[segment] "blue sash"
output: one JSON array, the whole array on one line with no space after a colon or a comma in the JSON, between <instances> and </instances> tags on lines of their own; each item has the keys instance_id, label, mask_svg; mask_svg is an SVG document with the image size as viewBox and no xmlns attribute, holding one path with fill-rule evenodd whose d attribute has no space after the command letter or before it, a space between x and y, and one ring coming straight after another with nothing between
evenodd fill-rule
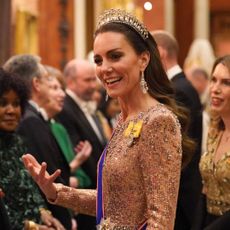
<instances>
[{"instance_id":1,"label":"blue sash","mask_svg":"<svg viewBox=\"0 0 230 230\"><path fill-rule=\"evenodd\" d=\"M102 176L103 166L107 150L107 144L99 160L98 164L97 181L97 195L96 216L96 221L97 225L100 224L101 219L104 217L103 203L103 199L102 182Z\"/></svg>"},{"instance_id":2,"label":"blue sash","mask_svg":"<svg viewBox=\"0 0 230 230\"><path fill-rule=\"evenodd\" d=\"M103 200L103 195L102 180L102 176L103 166L107 150L107 146L106 146L102 154L98 163L98 167L97 182L97 194L96 213L96 221L97 225L99 225L101 221L101 220L104 216L104 212L103 207L104 207ZM138 230L145 230L147 228L147 224L145 221L140 227Z\"/></svg>"}]
</instances>

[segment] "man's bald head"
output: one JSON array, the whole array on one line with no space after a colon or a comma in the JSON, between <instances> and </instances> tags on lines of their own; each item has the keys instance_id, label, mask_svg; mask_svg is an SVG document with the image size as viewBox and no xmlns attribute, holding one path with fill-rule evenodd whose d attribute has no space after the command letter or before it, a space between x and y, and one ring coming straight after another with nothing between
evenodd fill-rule
<instances>
[{"instance_id":1,"label":"man's bald head","mask_svg":"<svg viewBox=\"0 0 230 230\"><path fill-rule=\"evenodd\" d=\"M79 59L74 59L67 63L66 67L64 69L64 74L66 81L67 88L74 92L77 96L83 100L87 101L92 99L92 95L94 92L96 88L96 78L95 69L94 65L89 62L90 61Z\"/></svg>"}]
</instances>

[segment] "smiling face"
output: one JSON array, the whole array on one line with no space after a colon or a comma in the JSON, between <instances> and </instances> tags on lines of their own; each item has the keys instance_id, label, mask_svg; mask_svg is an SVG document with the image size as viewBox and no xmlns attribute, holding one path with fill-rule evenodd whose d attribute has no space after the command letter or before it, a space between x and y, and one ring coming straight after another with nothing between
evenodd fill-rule
<instances>
[{"instance_id":1,"label":"smiling face","mask_svg":"<svg viewBox=\"0 0 230 230\"><path fill-rule=\"evenodd\" d=\"M211 108L212 110L217 113L221 116L230 116L230 73L227 67L221 63L215 67L215 68L212 74L212 76L210 84L210 88Z\"/></svg>"},{"instance_id":2,"label":"smiling face","mask_svg":"<svg viewBox=\"0 0 230 230\"><path fill-rule=\"evenodd\" d=\"M135 51L123 34L116 32L104 32L98 34L95 39L94 44L94 58L96 65L96 73L99 78L102 82L109 96L114 98L119 97L125 97L133 95L138 95L141 93L140 82L140 73L145 70L149 60L149 56L147 52L137 55Z\"/></svg>"},{"instance_id":3,"label":"smiling face","mask_svg":"<svg viewBox=\"0 0 230 230\"><path fill-rule=\"evenodd\" d=\"M92 97L96 89L97 85L97 80L95 72L95 67L89 62L85 60L80 60L74 59L68 63L66 68L65 68L64 72L66 72L66 80L67 88L69 89L77 95L80 99L84 101L88 101L92 100Z\"/></svg>"},{"instance_id":4,"label":"smiling face","mask_svg":"<svg viewBox=\"0 0 230 230\"><path fill-rule=\"evenodd\" d=\"M75 91L76 93L82 100L87 101L92 100L92 98L93 94L96 89L97 84L97 80L93 66L89 66L86 66L84 70L79 69L80 74L75 78Z\"/></svg>"},{"instance_id":5,"label":"smiling face","mask_svg":"<svg viewBox=\"0 0 230 230\"><path fill-rule=\"evenodd\" d=\"M0 130L11 132L15 130L18 124L21 114L20 100L18 95L12 90L10 90L2 95L0 98Z\"/></svg>"}]
</instances>

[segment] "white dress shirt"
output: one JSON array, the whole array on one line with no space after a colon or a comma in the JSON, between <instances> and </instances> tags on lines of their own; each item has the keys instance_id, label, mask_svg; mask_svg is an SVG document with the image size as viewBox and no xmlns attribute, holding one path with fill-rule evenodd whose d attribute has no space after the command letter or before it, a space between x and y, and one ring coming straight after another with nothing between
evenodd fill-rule
<instances>
[{"instance_id":1,"label":"white dress shirt","mask_svg":"<svg viewBox=\"0 0 230 230\"><path fill-rule=\"evenodd\" d=\"M45 111L46 110L40 107L39 106L35 101L31 100L29 100L29 104L32 106L41 114L42 118L46 121L50 120L49 119L47 112Z\"/></svg>"},{"instance_id":2,"label":"white dress shirt","mask_svg":"<svg viewBox=\"0 0 230 230\"><path fill-rule=\"evenodd\" d=\"M97 107L96 102L92 101L84 101L81 99L73 92L69 89L66 89L66 94L70 96L80 108L86 117L88 121L93 129L95 133L99 139L101 143L104 143L104 140L102 135L97 125L92 116L95 115L96 109Z\"/></svg>"},{"instance_id":3,"label":"white dress shirt","mask_svg":"<svg viewBox=\"0 0 230 230\"><path fill-rule=\"evenodd\" d=\"M171 68L167 70L167 75L169 80L171 81L172 80L174 76L182 72L182 70L180 66L178 65L176 65Z\"/></svg>"}]
</instances>

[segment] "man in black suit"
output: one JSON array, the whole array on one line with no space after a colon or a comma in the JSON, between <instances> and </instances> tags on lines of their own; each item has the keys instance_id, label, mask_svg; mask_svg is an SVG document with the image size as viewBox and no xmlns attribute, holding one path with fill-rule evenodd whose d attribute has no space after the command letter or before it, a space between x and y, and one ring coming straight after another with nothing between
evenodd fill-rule
<instances>
[{"instance_id":1,"label":"man in black suit","mask_svg":"<svg viewBox=\"0 0 230 230\"><path fill-rule=\"evenodd\" d=\"M47 168L48 172L51 174L58 169L62 171L61 176L57 178L56 182L66 184L64 185L69 185L70 170L69 165L66 161L54 137L51 132L46 113L42 108L43 105L49 101L49 95L50 85L53 79L54 78L49 77L44 67L40 63L40 58L32 55L16 55L11 58L5 63L4 68L8 71L13 72L24 78L29 85L30 86L31 96L22 119L18 128L18 133L23 137L28 148L28 152L35 156L39 163L46 162L48 167ZM72 228L71 216L68 209L53 205L47 202L47 206L52 213L63 225L67 230Z\"/></svg>"},{"instance_id":2,"label":"man in black suit","mask_svg":"<svg viewBox=\"0 0 230 230\"><path fill-rule=\"evenodd\" d=\"M200 102L199 95L190 83L186 78L182 70L178 64L178 45L176 39L169 33L165 31L153 31L152 34L157 43L161 58L163 64L167 73L169 79L172 83L175 90L175 98L178 104L183 106L189 109L190 115L190 123L188 133L189 136L194 139L197 145L193 156L190 162L182 172L181 176L179 192L177 209L175 226L175 230L190 230L194 219L196 206L198 202L201 192L202 185L201 181L201 177L199 171L199 163L201 151L202 127L202 106Z\"/></svg>"},{"instance_id":3,"label":"man in black suit","mask_svg":"<svg viewBox=\"0 0 230 230\"><path fill-rule=\"evenodd\" d=\"M105 146L106 142L102 128L96 115L96 103L92 102L92 95L96 89L97 83L94 66L86 60L71 60L66 66L64 70L64 74L66 82L66 92L67 96L66 96L64 104L64 108L61 113L58 114L57 119L64 125L68 132L70 136L72 142L74 146L80 141L88 140L92 146L92 153L88 159L83 163L81 167L87 174L91 178L92 184L89 188L96 189L97 177L97 163L103 150ZM78 225L78 230L88 230L95 229L95 218L83 215L78 215L77 219Z\"/></svg>"}]
</instances>

